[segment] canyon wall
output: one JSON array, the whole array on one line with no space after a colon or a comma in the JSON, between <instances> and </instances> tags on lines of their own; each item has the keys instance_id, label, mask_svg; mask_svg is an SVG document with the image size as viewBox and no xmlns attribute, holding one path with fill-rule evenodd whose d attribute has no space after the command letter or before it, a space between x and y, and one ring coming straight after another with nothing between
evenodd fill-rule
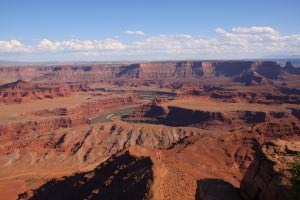
<instances>
[{"instance_id":1,"label":"canyon wall","mask_svg":"<svg viewBox=\"0 0 300 200\"><path fill-rule=\"evenodd\" d=\"M150 190L154 179L153 175L152 162L149 157L137 157L132 155L127 151L122 154L115 155L111 158L98 166L92 171L75 175L71 177L66 177L62 180L53 180L44 185L40 188L34 191L26 192L19 195L18 199L61 199L109 199L113 200L124 199L148 199L151 197ZM125 174L127 178L124 178ZM76 183L80 182L80 184Z\"/></svg>"},{"instance_id":2,"label":"canyon wall","mask_svg":"<svg viewBox=\"0 0 300 200\"><path fill-rule=\"evenodd\" d=\"M89 124L91 123L91 119L111 110L120 108L124 106L134 105L138 103L138 100L133 97L127 97L125 98L113 98L101 99L80 104L71 106L52 109L41 109L41 110L25 112L21 114L22 120L3 122L0 123L0 136L4 136L7 135L13 137L21 137L32 132L46 132L56 130L60 128L66 128L75 126L80 125Z\"/></svg>"},{"instance_id":3,"label":"canyon wall","mask_svg":"<svg viewBox=\"0 0 300 200\"><path fill-rule=\"evenodd\" d=\"M28 101L33 100L49 98L52 98L66 96L70 95L71 92L78 92L82 91L84 92L91 91L93 90L86 85L84 84L76 84L70 85L66 84L48 85L50 86L44 85L39 85L41 84L27 82L19 79L17 81L1 85L0 88L0 102L8 104L11 103L19 103Z\"/></svg>"},{"instance_id":4,"label":"canyon wall","mask_svg":"<svg viewBox=\"0 0 300 200\"><path fill-rule=\"evenodd\" d=\"M77 82L79 81L88 82L109 81L121 79L142 80L161 80L177 78L178 79L194 79L223 76L232 78L237 77L246 76L252 80L261 77L272 79L276 79L283 73L298 74L299 70L288 63L286 67L281 67L276 62L266 61L182 61L178 62L163 62L141 63L126 65L111 65L91 64L82 65L78 64L57 66L58 65L34 66L0 67L0 80L4 83L15 81L21 79L26 81L45 82Z\"/></svg>"},{"instance_id":5,"label":"canyon wall","mask_svg":"<svg viewBox=\"0 0 300 200\"><path fill-rule=\"evenodd\" d=\"M242 182L241 187L241 193L243 197L247 200L275 200L273 199L282 200L290 200L297 199L300 197L299 193L300 189L297 183L293 184L293 175L292 173L293 163L296 159L296 155L300 153L300 142L291 142L280 140L276 141L270 142L262 146L262 149L257 154L255 159L250 166ZM298 190L298 195L294 192Z\"/></svg>"}]
</instances>

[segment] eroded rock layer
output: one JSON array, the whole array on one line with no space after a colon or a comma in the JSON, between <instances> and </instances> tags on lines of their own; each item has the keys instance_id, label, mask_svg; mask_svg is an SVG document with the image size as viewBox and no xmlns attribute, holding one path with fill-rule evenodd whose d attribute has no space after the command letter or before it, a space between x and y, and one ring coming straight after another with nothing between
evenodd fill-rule
<instances>
[{"instance_id":1,"label":"eroded rock layer","mask_svg":"<svg viewBox=\"0 0 300 200\"><path fill-rule=\"evenodd\" d=\"M157 200L208 199L241 199L240 186L242 181L242 196L251 199L284 199L291 186L289 181L291 168L282 162L289 162L297 150L287 142L273 143L274 138L289 141L300 141L300 113L299 70L290 63L281 66L275 62L265 61L179 61L177 62L163 62L115 64L82 63L33 66L12 66L0 67L0 154L0 199L53 199L153 199ZM264 142L262 151L257 153Z\"/></svg>"},{"instance_id":2,"label":"eroded rock layer","mask_svg":"<svg viewBox=\"0 0 300 200\"><path fill-rule=\"evenodd\" d=\"M235 78L235 80L249 84L252 82L261 82L261 78L276 79L284 73L298 74L298 69L294 67L291 63L287 63L287 66L282 68L276 62L256 61L222 61L217 62L201 61L184 61L180 62L169 62L143 63L127 65L105 65L93 64L85 65L75 64L72 66L64 64L60 66L53 66L49 65L45 67L44 66L26 67L4 67L0 68L0 79L4 82L11 82L20 79L27 81L50 82L56 82L60 81L65 82L93 82L101 80L115 80L119 79L136 80L152 80L181 79L197 79L203 77L209 78L222 76Z\"/></svg>"},{"instance_id":3,"label":"eroded rock layer","mask_svg":"<svg viewBox=\"0 0 300 200\"><path fill-rule=\"evenodd\" d=\"M0 102L5 103L19 103L28 101L33 100L49 98L51 99L57 97L61 97L70 95L71 92L87 91L91 90L88 86L84 85L65 85L43 86L39 86L39 84L30 83L22 80L17 80L17 81L10 83L5 84L0 86Z\"/></svg>"},{"instance_id":4,"label":"eroded rock layer","mask_svg":"<svg viewBox=\"0 0 300 200\"><path fill-rule=\"evenodd\" d=\"M300 152L300 142L291 142L279 140L271 142L265 144L262 148L257 154L255 159L249 168L242 182L241 187L241 192L245 199L270 200L289 200L296 199L300 197L299 190L300 192L299 179L299 173L294 175L292 170L294 161L296 163L296 157ZM298 176L298 183L297 181L292 185L293 176ZM294 195L296 191L298 191L298 195Z\"/></svg>"},{"instance_id":5,"label":"eroded rock layer","mask_svg":"<svg viewBox=\"0 0 300 200\"><path fill-rule=\"evenodd\" d=\"M231 137L233 138L224 137L227 141L217 140L209 136L194 136L185 138L167 148L158 149L148 148L137 146L130 146L127 150L123 150L115 154L91 171L77 174L59 179L51 180L37 189L25 192L19 195L19 199L45 199L49 198L62 199L92 199L97 198L104 199L108 198L115 199L121 198L138 199L172 199L176 200L185 199L195 199L197 186L196 182L200 179L202 183L210 180L223 179L229 182L227 184L234 188L231 184L238 185L242 177L242 173L252 160L252 156L257 147L257 142L247 138ZM224 194L229 194L236 195L235 191L229 192L225 186ZM247 161L243 162L241 157L245 157Z\"/></svg>"},{"instance_id":6,"label":"eroded rock layer","mask_svg":"<svg viewBox=\"0 0 300 200\"><path fill-rule=\"evenodd\" d=\"M20 194L18 199L52 199L61 200L72 199L76 200L87 199L110 199L114 200L125 199L147 199L151 196L150 189L153 179L152 163L150 157L136 157L132 155L127 151L122 154L119 154L112 157L98 166L92 171L75 175L70 177L66 177L59 180L53 180L44 185L40 188L29 193Z\"/></svg>"}]
</instances>

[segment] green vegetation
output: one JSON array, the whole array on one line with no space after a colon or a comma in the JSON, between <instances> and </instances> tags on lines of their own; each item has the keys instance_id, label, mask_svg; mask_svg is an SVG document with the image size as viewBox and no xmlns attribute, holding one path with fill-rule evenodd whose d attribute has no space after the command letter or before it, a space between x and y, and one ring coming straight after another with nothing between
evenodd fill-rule
<instances>
[{"instance_id":1,"label":"green vegetation","mask_svg":"<svg viewBox=\"0 0 300 200\"><path fill-rule=\"evenodd\" d=\"M36 182L41 181L37 178L31 178L29 179L28 179L25 181L28 186L31 186L34 185Z\"/></svg>"},{"instance_id":2,"label":"green vegetation","mask_svg":"<svg viewBox=\"0 0 300 200\"><path fill-rule=\"evenodd\" d=\"M149 100L153 100L155 98L160 98L164 99L173 100L177 97L174 96L173 98L173 96L161 95L154 95L156 96L152 95L139 95L141 98Z\"/></svg>"},{"instance_id":3,"label":"green vegetation","mask_svg":"<svg viewBox=\"0 0 300 200\"><path fill-rule=\"evenodd\" d=\"M300 199L300 153L298 153L295 157L293 165L291 170L292 176L291 180L292 186L291 194L292 198L296 200Z\"/></svg>"},{"instance_id":4,"label":"green vegetation","mask_svg":"<svg viewBox=\"0 0 300 200\"><path fill-rule=\"evenodd\" d=\"M134 111L136 107L131 107L127 108L114 111L110 113L99 116L91 120L92 125L93 124L97 123L112 122L111 118L117 116L121 116L130 114Z\"/></svg>"}]
</instances>

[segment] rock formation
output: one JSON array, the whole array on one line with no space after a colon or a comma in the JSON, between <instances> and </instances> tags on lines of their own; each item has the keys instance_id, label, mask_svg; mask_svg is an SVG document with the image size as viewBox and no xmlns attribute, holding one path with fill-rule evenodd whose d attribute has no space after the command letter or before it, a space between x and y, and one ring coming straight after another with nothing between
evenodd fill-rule
<instances>
[{"instance_id":1,"label":"rock formation","mask_svg":"<svg viewBox=\"0 0 300 200\"><path fill-rule=\"evenodd\" d=\"M87 199L110 199L114 200L125 199L148 199L151 197L150 188L153 182L152 160L148 157L137 157L130 154L127 150L112 157L98 166L93 171L77 174L70 177L66 177L59 180L54 180L50 181L38 189L28 193L20 194L18 199L52 199L61 200L72 199L76 200Z\"/></svg>"},{"instance_id":2,"label":"rock formation","mask_svg":"<svg viewBox=\"0 0 300 200\"><path fill-rule=\"evenodd\" d=\"M92 118L109 111L109 110L119 108L128 105L134 105L138 103L138 100L130 97L126 97L124 98L109 98L86 102L82 104L74 105L76 106L58 108L33 111L22 113L21 116L26 118L22 120L23 121L16 121L10 122L0 123L0 135L11 135L9 136L23 135L27 133L38 131L47 132L53 130L87 124L90 124ZM25 119L29 118L28 120Z\"/></svg>"},{"instance_id":3,"label":"rock formation","mask_svg":"<svg viewBox=\"0 0 300 200\"><path fill-rule=\"evenodd\" d=\"M63 84L65 85L44 86L40 86L37 84L27 82L19 79L17 81L0 86L0 103L15 103L28 102L26 101L41 99L59 97L66 96L70 95L71 92L86 91L91 90L88 86L78 85L69 85Z\"/></svg>"},{"instance_id":4,"label":"rock formation","mask_svg":"<svg viewBox=\"0 0 300 200\"><path fill-rule=\"evenodd\" d=\"M55 66L48 65L44 66L10 67L4 67L0 68L0 80L5 83L14 81L21 79L26 81L45 82L95 82L100 80L104 81L121 80L130 79L130 81L139 80L163 80L174 79L194 81L200 78L226 77L235 79L237 81L249 84L253 81L257 83L261 83L261 78L276 79L285 71L291 74L298 74L298 70L290 64L283 68L275 62L259 61L221 61L217 62L201 61L182 61L180 62L164 62L142 63L126 65L106 65L92 64L83 66L79 64L69 65L64 64L60 66L55 65Z\"/></svg>"},{"instance_id":5,"label":"rock formation","mask_svg":"<svg viewBox=\"0 0 300 200\"><path fill-rule=\"evenodd\" d=\"M299 74L297 68L290 63L282 67L274 61L169 61L161 62L105 64L101 63L65 63L24 66L0 66L0 154L0 199L18 199L156 199L160 200L225 199L242 199L241 195L247 199L286 199L291 190L296 189L290 180L292 173L289 163L298 150L298 142L287 142L300 140L300 109ZM283 139L287 141L271 142L275 139ZM262 143L266 143L260 151Z\"/></svg>"},{"instance_id":6,"label":"rock formation","mask_svg":"<svg viewBox=\"0 0 300 200\"><path fill-rule=\"evenodd\" d=\"M209 136L192 136L194 137L185 138L172 145L167 148L156 149L137 146L131 146L124 150L118 152L91 171L76 174L58 179L51 180L38 188L19 195L19 199L80 199L107 198L116 199L120 198L139 199L172 199L176 200L185 199L195 199L197 187L201 189L200 196L210 195L208 191L209 187L207 180L224 179L232 183L218 182L219 192L231 195L228 197L238 197L237 190L231 184L238 185L244 170L251 161L251 156L257 147L257 142L246 138L233 138L223 137L227 141L215 140ZM242 162L242 157L246 157L247 162Z\"/></svg>"},{"instance_id":7,"label":"rock formation","mask_svg":"<svg viewBox=\"0 0 300 200\"><path fill-rule=\"evenodd\" d=\"M293 190L300 190L299 181L296 186L292 184L292 169L293 163L296 158L297 152L299 155L300 149L300 142L291 142L279 140L271 142L265 144L262 148L257 154L255 159L249 168L242 182L241 187L241 193L244 198L248 200L256 199L259 200L288 200L297 199L293 197ZM299 198L300 196L296 197Z\"/></svg>"},{"instance_id":8,"label":"rock formation","mask_svg":"<svg viewBox=\"0 0 300 200\"><path fill-rule=\"evenodd\" d=\"M196 200L242 200L242 199L239 193L239 190L229 183L224 181L225 180L217 179L203 179L205 180L201 180L197 181L197 183Z\"/></svg>"},{"instance_id":9,"label":"rock formation","mask_svg":"<svg viewBox=\"0 0 300 200\"><path fill-rule=\"evenodd\" d=\"M197 110L186 109L178 107L170 106L166 109L158 105L152 104L147 104L149 105L144 105L138 109L134 111L134 113L130 115L124 116L123 115L122 120L129 122L149 123L158 124L162 124L170 126L192 126L194 127L206 124L207 125L212 121L217 121L221 122L225 121L220 112L209 112L205 111Z\"/></svg>"}]
</instances>

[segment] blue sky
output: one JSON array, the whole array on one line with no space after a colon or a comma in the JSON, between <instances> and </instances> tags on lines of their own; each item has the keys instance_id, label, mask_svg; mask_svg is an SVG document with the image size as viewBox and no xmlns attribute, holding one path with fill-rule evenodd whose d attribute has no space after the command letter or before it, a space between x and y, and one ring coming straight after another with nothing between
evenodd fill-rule
<instances>
[{"instance_id":1,"label":"blue sky","mask_svg":"<svg viewBox=\"0 0 300 200\"><path fill-rule=\"evenodd\" d=\"M81 0L0 0L0 59L5 60L43 61L54 60L142 60L153 59L157 60L170 59L220 59L229 58L234 59L260 57L272 55L300 55L300 0L208 0L204 1L198 0L154 0L150 1L142 0L110 0L105 1Z\"/></svg>"}]
</instances>

